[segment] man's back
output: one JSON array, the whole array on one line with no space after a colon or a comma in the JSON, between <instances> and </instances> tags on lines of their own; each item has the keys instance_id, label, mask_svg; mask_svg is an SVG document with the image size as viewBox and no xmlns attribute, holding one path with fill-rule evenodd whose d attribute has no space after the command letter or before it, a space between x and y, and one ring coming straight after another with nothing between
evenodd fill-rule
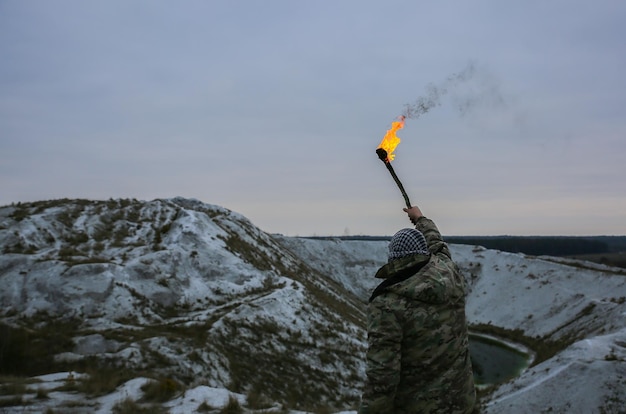
<instances>
[{"instance_id":1,"label":"man's back","mask_svg":"<svg viewBox=\"0 0 626 414\"><path fill-rule=\"evenodd\" d=\"M383 289L378 288L372 296L368 309L368 335L370 344L368 352L368 381L363 397L360 413L469 413L476 402L471 364L469 355L465 311L465 280L452 261L448 250L433 222L425 218L418 221L417 227L422 228L432 255L415 254L392 261L379 270L376 276L385 280Z\"/></svg>"}]
</instances>

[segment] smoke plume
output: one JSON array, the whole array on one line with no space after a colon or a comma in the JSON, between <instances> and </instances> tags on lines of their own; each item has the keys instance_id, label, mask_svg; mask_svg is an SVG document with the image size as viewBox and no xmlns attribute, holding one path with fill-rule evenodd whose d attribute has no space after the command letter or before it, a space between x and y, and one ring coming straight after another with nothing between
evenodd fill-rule
<instances>
[{"instance_id":1,"label":"smoke plume","mask_svg":"<svg viewBox=\"0 0 626 414\"><path fill-rule=\"evenodd\" d=\"M470 111L474 107L479 105L500 106L504 104L504 100L499 90L498 85L494 78L484 71L479 71L473 63L469 63L467 67L460 72L451 75L442 82L436 85L431 83L426 86L426 93L411 104L405 104L402 115L409 119L416 119L427 113L433 108L441 105L444 97L450 93L452 102L458 111L463 115Z\"/></svg>"}]
</instances>

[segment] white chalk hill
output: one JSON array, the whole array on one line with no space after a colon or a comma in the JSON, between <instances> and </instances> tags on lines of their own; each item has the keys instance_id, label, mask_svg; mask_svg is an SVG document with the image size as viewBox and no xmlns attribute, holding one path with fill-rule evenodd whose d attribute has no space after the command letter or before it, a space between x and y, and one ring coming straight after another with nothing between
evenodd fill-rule
<instances>
[{"instance_id":1,"label":"white chalk hill","mask_svg":"<svg viewBox=\"0 0 626 414\"><path fill-rule=\"evenodd\" d=\"M372 273L385 262L386 242L363 240L317 240L266 234L237 212L191 199L175 198L147 202L134 200L53 200L0 207L0 316L5 335L0 347L3 366L0 399L4 412L38 412L61 407L67 412L108 412L126 407L167 412L218 412L236 404L249 412L336 412L356 409L364 379L366 340L364 313L368 294L376 284ZM626 276L622 270L583 262L544 257L537 258L453 244L452 253L469 280L468 319L478 329L544 345L538 363L514 379L483 396L483 411L488 413L585 412L624 412L626 376ZM38 374L15 392L8 371Z\"/></svg>"}]
</instances>

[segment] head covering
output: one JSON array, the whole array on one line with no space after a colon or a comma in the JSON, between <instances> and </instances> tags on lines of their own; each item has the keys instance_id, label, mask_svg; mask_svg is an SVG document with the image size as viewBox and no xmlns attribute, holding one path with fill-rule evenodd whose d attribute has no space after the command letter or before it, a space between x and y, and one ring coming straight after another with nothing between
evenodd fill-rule
<instances>
[{"instance_id":1,"label":"head covering","mask_svg":"<svg viewBox=\"0 0 626 414\"><path fill-rule=\"evenodd\" d=\"M421 232L413 228L406 228L397 232L391 239L389 246L388 261L390 261L413 254L422 254L429 255L428 245L424 236Z\"/></svg>"}]
</instances>

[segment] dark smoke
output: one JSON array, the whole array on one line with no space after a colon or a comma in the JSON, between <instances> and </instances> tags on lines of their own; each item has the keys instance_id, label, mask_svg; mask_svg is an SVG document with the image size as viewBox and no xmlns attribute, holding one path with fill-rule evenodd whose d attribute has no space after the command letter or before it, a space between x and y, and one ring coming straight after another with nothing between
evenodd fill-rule
<instances>
[{"instance_id":1,"label":"dark smoke","mask_svg":"<svg viewBox=\"0 0 626 414\"><path fill-rule=\"evenodd\" d=\"M409 119L416 119L430 111L433 108L442 105L442 98L452 92L452 101L457 110L463 115L470 111L472 108L478 105L503 105L504 101L499 91L498 86L493 77L484 71L479 71L472 62L467 67L460 72L453 74L437 85L431 83L426 86L426 93L411 104L405 104L402 115Z\"/></svg>"}]
</instances>

